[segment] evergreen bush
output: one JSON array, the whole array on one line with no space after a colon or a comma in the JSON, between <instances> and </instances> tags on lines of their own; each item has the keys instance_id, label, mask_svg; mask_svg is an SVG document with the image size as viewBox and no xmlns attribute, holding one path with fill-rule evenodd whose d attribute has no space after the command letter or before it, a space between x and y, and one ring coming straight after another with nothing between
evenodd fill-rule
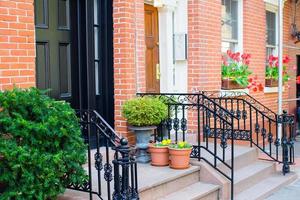
<instances>
[{"instance_id":1,"label":"evergreen bush","mask_svg":"<svg viewBox=\"0 0 300 200\"><path fill-rule=\"evenodd\" d=\"M87 179L85 171L82 166L86 161L86 147L81 136L80 126L74 111L69 104L61 101L56 101L48 97L38 89L32 88L27 90L15 89L11 91L0 92L0 183L5 186L4 190L0 197L1 200L8 200L12 199L21 200L38 199L36 200L55 199L59 194L64 192L67 185L71 183L80 184Z\"/></svg>"}]
</instances>

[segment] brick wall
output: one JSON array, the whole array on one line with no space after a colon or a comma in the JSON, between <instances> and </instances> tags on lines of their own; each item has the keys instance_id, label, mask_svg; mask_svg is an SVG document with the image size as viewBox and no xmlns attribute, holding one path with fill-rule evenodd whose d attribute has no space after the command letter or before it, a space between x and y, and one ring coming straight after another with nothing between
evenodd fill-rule
<instances>
[{"instance_id":1,"label":"brick wall","mask_svg":"<svg viewBox=\"0 0 300 200\"><path fill-rule=\"evenodd\" d=\"M134 97L138 89L143 91L144 87L144 58L144 0L135 1L137 0L113 0L114 34L114 71L115 93L115 126L117 131L123 135L128 137L131 143L134 139L134 136L127 131L127 123L121 115L121 107L125 100ZM137 80L137 73L139 73L141 78Z\"/></svg>"},{"instance_id":2,"label":"brick wall","mask_svg":"<svg viewBox=\"0 0 300 200\"><path fill-rule=\"evenodd\" d=\"M221 83L220 84L221 76L221 50L221 23L221 0L200 1L198 0L188 0L188 70L188 91L197 90L205 90L220 89Z\"/></svg>"},{"instance_id":3,"label":"brick wall","mask_svg":"<svg viewBox=\"0 0 300 200\"><path fill-rule=\"evenodd\" d=\"M35 86L35 42L34 33L35 29L34 24L34 15L33 0L1 0L0 3L0 90L10 89L14 87L14 86L23 88Z\"/></svg>"}]
</instances>

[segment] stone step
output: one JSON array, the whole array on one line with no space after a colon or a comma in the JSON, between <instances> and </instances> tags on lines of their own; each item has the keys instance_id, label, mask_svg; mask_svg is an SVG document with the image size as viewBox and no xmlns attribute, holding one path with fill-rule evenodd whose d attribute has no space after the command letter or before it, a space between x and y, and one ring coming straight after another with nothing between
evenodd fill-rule
<instances>
[{"instance_id":1,"label":"stone step","mask_svg":"<svg viewBox=\"0 0 300 200\"><path fill-rule=\"evenodd\" d=\"M153 167L155 166L144 166L143 171L138 172L139 176L139 192L141 200L155 200L159 198L164 197L170 194L195 183L199 182L200 172L200 166L192 166L188 169L182 170L175 170L168 167Z\"/></svg>"},{"instance_id":2,"label":"stone step","mask_svg":"<svg viewBox=\"0 0 300 200\"><path fill-rule=\"evenodd\" d=\"M159 200L219 200L219 186L211 184L209 184L201 182L197 182L176 192L173 193L162 198L159 198Z\"/></svg>"},{"instance_id":3,"label":"stone step","mask_svg":"<svg viewBox=\"0 0 300 200\"><path fill-rule=\"evenodd\" d=\"M262 200L264 199L283 186L286 186L297 178L297 174L296 174L292 172L289 173L284 176L280 172L276 172L269 175L268 177L249 188L236 195L234 199L237 200Z\"/></svg>"},{"instance_id":4,"label":"stone step","mask_svg":"<svg viewBox=\"0 0 300 200\"><path fill-rule=\"evenodd\" d=\"M272 162L262 161L258 161L251 163L251 164L239 169L234 172L235 177L234 184L234 190L235 194L239 193L244 190L252 186L261 181L265 178L270 176L276 170L275 165L276 164Z\"/></svg>"}]
</instances>

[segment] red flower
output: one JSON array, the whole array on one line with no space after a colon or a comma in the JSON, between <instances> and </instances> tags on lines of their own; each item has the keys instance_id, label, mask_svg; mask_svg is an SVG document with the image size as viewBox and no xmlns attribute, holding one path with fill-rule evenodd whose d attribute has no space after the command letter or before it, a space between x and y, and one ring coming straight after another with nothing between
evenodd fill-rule
<instances>
[{"instance_id":1,"label":"red flower","mask_svg":"<svg viewBox=\"0 0 300 200\"><path fill-rule=\"evenodd\" d=\"M250 83L254 82L253 81L253 78L249 78L248 81Z\"/></svg>"},{"instance_id":2,"label":"red flower","mask_svg":"<svg viewBox=\"0 0 300 200\"><path fill-rule=\"evenodd\" d=\"M264 89L263 85L261 83L257 85L259 86L258 87L259 91L263 91Z\"/></svg>"},{"instance_id":3,"label":"red flower","mask_svg":"<svg viewBox=\"0 0 300 200\"><path fill-rule=\"evenodd\" d=\"M300 84L300 76L297 76L296 79L296 83L299 84Z\"/></svg>"},{"instance_id":4,"label":"red flower","mask_svg":"<svg viewBox=\"0 0 300 200\"><path fill-rule=\"evenodd\" d=\"M253 92L257 92L258 90L257 86L256 88L255 86L253 89Z\"/></svg>"},{"instance_id":5,"label":"red flower","mask_svg":"<svg viewBox=\"0 0 300 200\"><path fill-rule=\"evenodd\" d=\"M283 61L284 64L288 64L290 61L290 60L289 56L285 55L287 56L284 56Z\"/></svg>"}]
</instances>

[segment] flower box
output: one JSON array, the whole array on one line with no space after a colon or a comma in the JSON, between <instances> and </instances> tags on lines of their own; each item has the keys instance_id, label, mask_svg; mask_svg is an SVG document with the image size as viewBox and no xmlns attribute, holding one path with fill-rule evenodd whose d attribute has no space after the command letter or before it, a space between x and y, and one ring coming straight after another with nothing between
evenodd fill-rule
<instances>
[{"instance_id":1,"label":"flower box","mask_svg":"<svg viewBox=\"0 0 300 200\"><path fill-rule=\"evenodd\" d=\"M273 78L268 78L270 79L265 79L265 87L278 87L278 80L277 80Z\"/></svg>"},{"instance_id":2,"label":"flower box","mask_svg":"<svg viewBox=\"0 0 300 200\"><path fill-rule=\"evenodd\" d=\"M243 89L247 88L240 85L233 80L229 79L222 79L222 84L221 89L226 90L242 89Z\"/></svg>"}]
</instances>

